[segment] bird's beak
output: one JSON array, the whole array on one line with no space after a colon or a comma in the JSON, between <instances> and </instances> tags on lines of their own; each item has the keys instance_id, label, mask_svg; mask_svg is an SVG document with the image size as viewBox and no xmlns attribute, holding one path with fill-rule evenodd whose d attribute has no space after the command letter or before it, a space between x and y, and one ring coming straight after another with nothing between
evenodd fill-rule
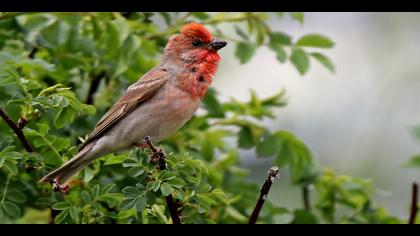
<instances>
[{"instance_id":1,"label":"bird's beak","mask_svg":"<svg viewBox=\"0 0 420 236\"><path fill-rule=\"evenodd\" d=\"M215 39L211 41L209 45L211 49L216 51L226 46L227 44L227 42L223 40L217 39Z\"/></svg>"}]
</instances>

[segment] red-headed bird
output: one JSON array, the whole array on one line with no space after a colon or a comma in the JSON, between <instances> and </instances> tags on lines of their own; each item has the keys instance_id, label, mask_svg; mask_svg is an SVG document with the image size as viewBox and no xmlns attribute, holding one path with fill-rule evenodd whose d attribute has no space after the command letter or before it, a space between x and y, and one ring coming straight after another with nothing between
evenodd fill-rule
<instances>
[{"instance_id":1,"label":"red-headed bird","mask_svg":"<svg viewBox=\"0 0 420 236\"><path fill-rule=\"evenodd\" d=\"M221 57L216 52L228 43L222 40L213 38L212 34L201 24L189 23L182 27L181 32L170 37L164 50L162 63L149 71L135 83L128 87L125 93L109 110L96 125L93 131L82 145L75 156L60 167L44 177L39 181L54 183L60 186L67 183L69 179L97 158L110 153L126 149L132 146L140 146L145 144L144 137L149 135L154 142L158 142L173 134L191 118L200 105L201 100L205 95L211 83Z\"/></svg>"}]
</instances>

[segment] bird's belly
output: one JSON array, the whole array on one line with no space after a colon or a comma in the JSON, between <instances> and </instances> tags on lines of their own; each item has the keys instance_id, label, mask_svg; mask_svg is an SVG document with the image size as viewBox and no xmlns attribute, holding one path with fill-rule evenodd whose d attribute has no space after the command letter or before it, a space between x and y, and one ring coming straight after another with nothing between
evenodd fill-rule
<instances>
[{"instance_id":1,"label":"bird's belly","mask_svg":"<svg viewBox=\"0 0 420 236\"><path fill-rule=\"evenodd\" d=\"M98 141L109 147L102 147L109 152L113 152L127 148L136 143L144 143L144 136L150 136L154 142L158 142L176 132L183 124L189 120L200 105L200 99L192 99L189 95L175 87L166 89L164 92L158 94L148 101L138 107L125 117Z\"/></svg>"}]
</instances>

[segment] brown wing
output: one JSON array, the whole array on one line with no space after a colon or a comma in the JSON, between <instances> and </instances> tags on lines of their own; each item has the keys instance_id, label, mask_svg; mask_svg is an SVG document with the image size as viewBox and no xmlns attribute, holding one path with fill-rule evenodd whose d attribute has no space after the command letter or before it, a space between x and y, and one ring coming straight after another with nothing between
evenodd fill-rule
<instances>
[{"instance_id":1,"label":"brown wing","mask_svg":"<svg viewBox=\"0 0 420 236\"><path fill-rule=\"evenodd\" d=\"M142 79L137 82L129 87L126 92L109 110L101 119L96 125L95 128L88 138L81 146L79 149L80 150L89 143L107 131L133 110L149 99L155 95L157 91L161 88L166 81L166 74L163 70L157 69L151 71L144 75Z\"/></svg>"}]
</instances>

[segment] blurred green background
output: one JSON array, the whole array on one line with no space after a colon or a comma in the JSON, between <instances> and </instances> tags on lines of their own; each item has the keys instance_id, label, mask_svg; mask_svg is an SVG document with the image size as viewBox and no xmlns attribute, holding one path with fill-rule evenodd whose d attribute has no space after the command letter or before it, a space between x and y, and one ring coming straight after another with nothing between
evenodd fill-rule
<instances>
[{"instance_id":1,"label":"blurred green background","mask_svg":"<svg viewBox=\"0 0 420 236\"><path fill-rule=\"evenodd\" d=\"M219 90L221 95L232 96L242 99L247 97L247 89L253 88L260 94L272 95L280 88L286 88L289 105L279 111L276 120L265 122L273 129L281 128L291 131L304 140L323 164L334 169L337 173L373 179L376 187L375 193L378 200L390 209L392 213L405 218L408 213L412 182L420 179L420 174L417 170L401 167L405 162L420 150L419 142L412 137L410 129L420 122L420 40L420 13L327 13L307 12L305 16L305 22L302 27L291 20L278 21L274 20L268 22L275 29L283 30L296 37L313 32L321 32L334 40L337 45L327 53L338 68L336 74L331 74L321 66L314 63L308 73L302 78L290 64L279 65L273 60L274 54L265 48L258 49L255 57L247 64L241 67L231 54L234 48L228 47L222 52L223 58L214 86ZM275 202L282 205L299 205L301 200L295 196L300 190L287 184L287 181L280 181L274 186L275 192ZM268 168L273 160L253 158L254 153L251 151L242 153L247 160L246 166L253 169L253 179L257 181L263 178L263 173L259 170ZM287 179L290 175L282 173L282 178Z\"/></svg>"}]
</instances>

